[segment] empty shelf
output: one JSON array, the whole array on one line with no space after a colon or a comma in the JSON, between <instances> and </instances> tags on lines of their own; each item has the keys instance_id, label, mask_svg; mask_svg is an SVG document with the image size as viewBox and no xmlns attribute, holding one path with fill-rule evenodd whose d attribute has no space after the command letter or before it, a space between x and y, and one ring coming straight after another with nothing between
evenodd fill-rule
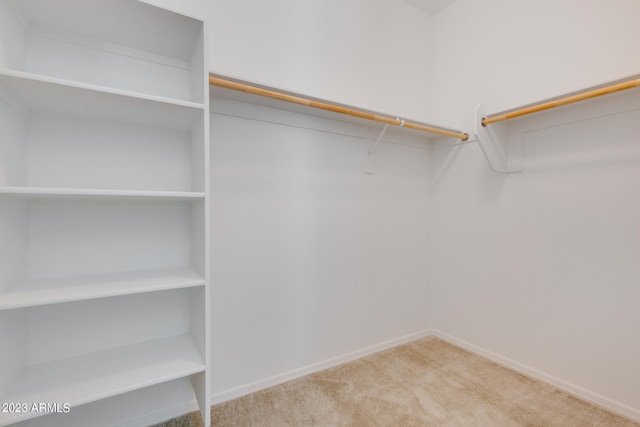
<instances>
[{"instance_id":1,"label":"empty shelf","mask_svg":"<svg viewBox=\"0 0 640 427\"><path fill-rule=\"evenodd\" d=\"M201 104L136 93L127 91L32 74L18 71L2 70L0 74L0 88L13 102L30 111L55 113L55 114L87 117L107 120L185 130L189 131L201 118L205 106Z\"/></svg>"},{"instance_id":2,"label":"empty shelf","mask_svg":"<svg viewBox=\"0 0 640 427\"><path fill-rule=\"evenodd\" d=\"M161 269L69 277L27 280L1 292L0 297L0 310L39 306L50 304L126 295L202 286L205 284L205 279L193 269L189 267Z\"/></svg>"},{"instance_id":3,"label":"empty shelf","mask_svg":"<svg viewBox=\"0 0 640 427\"><path fill-rule=\"evenodd\" d=\"M30 366L19 377L10 393L1 399L5 402L23 402L29 404L43 402L64 404L69 403L73 407L119 394L191 375L205 370L205 365L192 339L189 334L165 339L127 346L73 358ZM4 413L0 418L0 427L40 416L44 413Z\"/></svg>"},{"instance_id":4,"label":"empty shelf","mask_svg":"<svg viewBox=\"0 0 640 427\"><path fill-rule=\"evenodd\" d=\"M201 21L181 15L137 1L61 0L54 2L44 2L37 0L18 0L11 2L13 7L32 28L53 28L59 31L119 45L189 62L202 28Z\"/></svg>"},{"instance_id":5,"label":"empty shelf","mask_svg":"<svg viewBox=\"0 0 640 427\"><path fill-rule=\"evenodd\" d=\"M136 199L146 200L150 199L169 200L200 200L204 199L204 192L158 191L122 190L87 189L75 188L50 188L28 187L0 187L0 195L29 198L80 198L84 199L91 198L129 199L127 200Z\"/></svg>"}]
</instances>

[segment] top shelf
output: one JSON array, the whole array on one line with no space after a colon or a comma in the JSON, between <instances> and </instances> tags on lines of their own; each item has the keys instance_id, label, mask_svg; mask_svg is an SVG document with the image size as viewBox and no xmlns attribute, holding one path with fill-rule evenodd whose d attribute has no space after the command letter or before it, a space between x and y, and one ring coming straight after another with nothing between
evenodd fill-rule
<instances>
[{"instance_id":1,"label":"top shelf","mask_svg":"<svg viewBox=\"0 0 640 427\"><path fill-rule=\"evenodd\" d=\"M205 36L204 23L199 20L175 13L135 0L60 0L55 2L36 0L0 0L0 69L10 70L160 97L203 104L205 100L205 76L208 65L204 59Z\"/></svg>"},{"instance_id":2,"label":"top shelf","mask_svg":"<svg viewBox=\"0 0 640 427\"><path fill-rule=\"evenodd\" d=\"M97 40L163 56L190 62L193 50L197 43L202 27L201 21L134 0L58 0L54 2L38 0L8 0L9 6L22 18L23 24L33 31L49 30L54 29L58 32L70 33L80 37ZM171 31L165 30L171 27Z\"/></svg>"}]
</instances>

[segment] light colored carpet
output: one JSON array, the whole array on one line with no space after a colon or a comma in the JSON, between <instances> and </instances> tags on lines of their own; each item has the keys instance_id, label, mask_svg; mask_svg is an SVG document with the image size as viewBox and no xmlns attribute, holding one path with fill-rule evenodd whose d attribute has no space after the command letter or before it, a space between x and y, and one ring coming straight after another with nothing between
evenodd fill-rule
<instances>
[{"instance_id":1,"label":"light colored carpet","mask_svg":"<svg viewBox=\"0 0 640 427\"><path fill-rule=\"evenodd\" d=\"M552 386L529 378L441 340L432 337L419 340L228 402L212 407L212 425L218 427L351 426L538 426L640 426L558 390Z\"/></svg>"},{"instance_id":2,"label":"light colored carpet","mask_svg":"<svg viewBox=\"0 0 640 427\"><path fill-rule=\"evenodd\" d=\"M430 337L399 346L383 352L234 400L211 407L212 425L222 427L262 426L267 427L300 426L576 426L636 426L640 425L610 413L558 390L548 384L531 379L474 354L435 338Z\"/></svg>"}]
</instances>

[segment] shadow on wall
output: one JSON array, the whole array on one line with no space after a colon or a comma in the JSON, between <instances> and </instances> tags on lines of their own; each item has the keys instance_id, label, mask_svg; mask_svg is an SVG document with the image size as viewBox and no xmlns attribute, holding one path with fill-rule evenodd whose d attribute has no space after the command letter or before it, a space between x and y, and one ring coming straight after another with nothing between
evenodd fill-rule
<instances>
[{"instance_id":1,"label":"shadow on wall","mask_svg":"<svg viewBox=\"0 0 640 427\"><path fill-rule=\"evenodd\" d=\"M505 174L494 172L487 161L475 164L476 171L474 173L478 178L475 182L478 188L476 193L483 202L492 202L500 200L501 196L504 192L507 181L512 175ZM433 161L431 171L432 189L438 188L442 180L446 178L451 168L455 163L457 158L464 155L465 152L477 150L481 151L477 142L469 142L436 149L441 152L446 152L444 157L438 156L437 161ZM479 157L485 159L482 152Z\"/></svg>"}]
</instances>

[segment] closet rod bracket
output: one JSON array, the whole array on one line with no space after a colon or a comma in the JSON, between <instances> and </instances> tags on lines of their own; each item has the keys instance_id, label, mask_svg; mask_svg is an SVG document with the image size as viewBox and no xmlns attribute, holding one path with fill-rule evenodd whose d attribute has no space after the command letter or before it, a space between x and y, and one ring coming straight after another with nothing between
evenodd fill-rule
<instances>
[{"instance_id":1,"label":"closet rod bracket","mask_svg":"<svg viewBox=\"0 0 640 427\"><path fill-rule=\"evenodd\" d=\"M377 148L388 128L391 123L386 123L382 129L373 143L369 147L365 156L365 167L364 174L374 174L374 155ZM403 127L405 123L403 119L396 118L399 126Z\"/></svg>"},{"instance_id":2,"label":"closet rod bracket","mask_svg":"<svg viewBox=\"0 0 640 427\"><path fill-rule=\"evenodd\" d=\"M381 141L389 126L389 122L385 124L380 133L374 142L370 147L368 151L368 155L372 155L374 154L377 147ZM403 128L405 124L405 120L398 118L394 120L398 121L398 125Z\"/></svg>"}]
</instances>

